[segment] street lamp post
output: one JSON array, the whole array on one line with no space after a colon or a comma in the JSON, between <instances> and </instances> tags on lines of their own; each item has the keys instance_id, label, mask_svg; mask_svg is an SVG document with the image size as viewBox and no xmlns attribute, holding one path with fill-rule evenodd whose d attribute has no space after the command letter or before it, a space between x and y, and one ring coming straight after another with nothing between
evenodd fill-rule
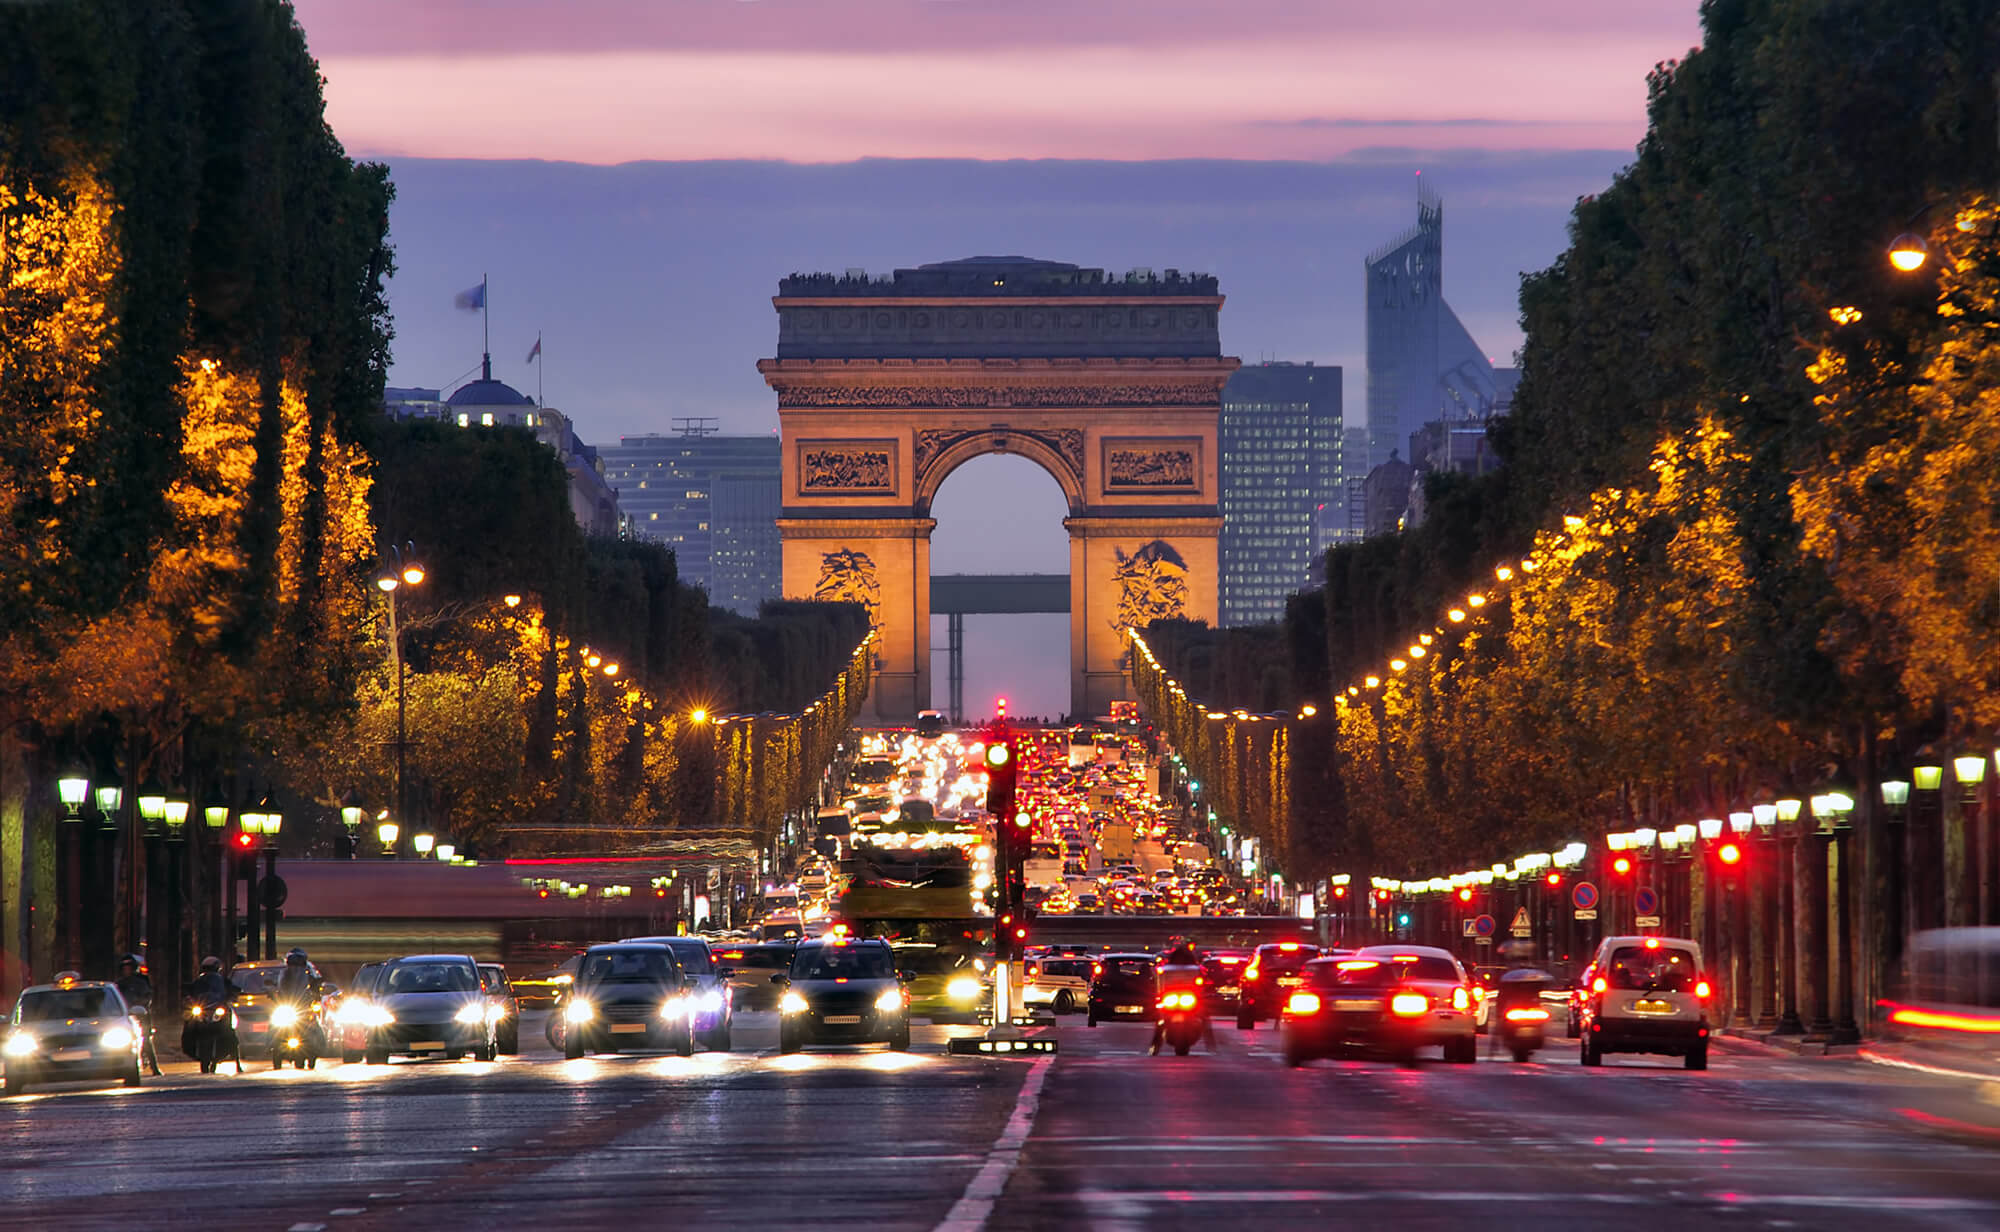
<instances>
[{"instance_id":1,"label":"street lamp post","mask_svg":"<svg viewBox=\"0 0 2000 1232\"><path fill-rule=\"evenodd\" d=\"M1781 1034L1803 1034L1804 1029L1798 1010L1800 980L1798 967L1797 852L1799 821L1803 801L1789 795L1774 802L1780 849L1778 875L1779 945L1782 1010L1776 1030Z\"/></svg>"},{"instance_id":2,"label":"street lamp post","mask_svg":"<svg viewBox=\"0 0 2000 1232\"><path fill-rule=\"evenodd\" d=\"M204 867L204 876L214 875L214 889L210 897L210 951L221 958L233 954L234 888L228 874L230 855L227 828L230 810L227 800L217 791L211 789L202 806L205 836L216 848L213 867ZM225 902L227 907L227 919L225 923Z\"/></svg>"},{"instance_id":3,"label":"street lamp post","mask_svg":"<svg viewBox=\"0 0 2000 1232\"><path fill-rule=\"evenodd\" d=\"M1988 922L1992 897L1991 858L1988 819L1981 800L1986 767L1985 754L1965 754L1953 759L1954 775L1961 788L1963 840L1968 871L1963 898L1972 911L1964 923L1981 924Z\"/></svg>"},{"instance_id":4,"label":"street lamp post","mask_svg":"<svg viewBox=\"0 0 2000 1232\"><path fill-rule=\"evenodd\" d=\"M190 802L184 795L177 794L167 797L163 813L167 846L165 933L149 956L154 963L155 1013L163 1009L179 1016L179 993L193 962L189 949L193 932L187 925L187 865L185 859L185 841ZM167 959L164 971L158 964L163 953Z\"/></svg>"},{"instance_id":5,"label":"street lamp post","mask_svg":"<svg viewBox=\"0 0 2000 1232\"><path fill-rule=\"evenodd\" d=\"M1834 965L1834 1009L1830 1043L1857 1043L1861 1035L1855 1013L1854 906L1858 889L1853 875L1851 818L1855 800L1847 791L1834 787L1821 797L1824 811L1823 834L1827 841L1829 860L1829 887L1833 953L1838 956Z\"/></svg>"},{"instance_id":6,"label":"street lamp post","mask_svg":"<svg viewBox=\"0 0 2000 1232\"><path fill-rule=\"evenodd\" d=\"M283 815L267 795L259 806L264 815L263 838L263 852L265 863L265 877L260 886L263 910L264 948L266 958L276 958L278 953L276 936L278 916L283 903L282 884L277 875L279 844Z\"/></svg>"},{"instance_id":7,"label":"street lamp post","mask_svg":"<svg viewBox=\"0 0 2000 1232\"><path fill-rule=\"evenodd\" d=\"M379 819L376 829L377 836L382 848L381 857L391 859L397 856L396 846L400 832L400 827L395 821L387 819L386 814Z\"/></svg>"},{"instance_id":8,"label":"street lamp post","mask_svg":"<svg viewBox=\"0 0 2000 1232\"><path fill-rule=\"evenodd\" d=\"M1882 966L1892 970L1900 960L1909 928L1907 895L1904 880L1908 866L1906 848L1908 827L1906 821L1911 785L1909 779L1883 779L1878 786L1888 835L1880 845L1887 867L1884 882L1886 893L1885 913L1887 926L1878 933L1886 940L1886 951L1882 957Z\"/></svg>"},{"instance_id":9,"label":"street lamp post","mask_svg":"<svg viewBox=\"0 0 2000 1232\"><path fill-rule=\"evenodd\" d=\"M1944 821L1943 764L1928 757L1929 749L1919 750L1920 761L1911 769L1911 781L1915 799L1909 811L1906 836L1908 863L1911 878L1909 915L1911 932L1937 927L1944 922L1941 872L1945 865L1943 835ZM1926 805L1921 811L1915 807L1916 802Z\"/></svg>"},{"instance_id":10,"label":"street lamp post","mask_svg":"<svg viewBox=\"0 0 2000 1232\"><path fill-rule=\"evenodd\" d=\"M405 773L408 742L406 700L406 663L401 640L401 628L398 615L398 595L402 588L420 586L426 578L426 571L417 558L413 542L408 541L400 548L392 545L385 556L383 568L376 578L376 585L387 596L387 621L397 699L397 721L395 795L395 816L399 822L408 817Z\"/></svg>"},{"instance_id":11,"label":"street lamp post","mask_svg":"<svg viewBox=\"0 0 2000 1232\"><path fill-rule=\"evenodd\" d=\"M1758 858L1752 864L1746 883L1755 889L1750 901L1759 942L1756 948L1756 968L1753 979L1756 984L1757 1026L1772 1031L1778 1026L1778 984L1780 928L1777 907L1780 874L1776 853L1780 850L1776 841L1777 809L1774 803L1761 801L1752 805L1751 812L1757 843Z\"/></svg>"},{"instance_id":12,"label":"street lamp post","mask_svg":"<svg viewBox=\"0 0 2000 1232\"><path fill-rule=\"evenodd\" d=\"M1731 1016L1734 1021L1749 1023L1752 1015L1753 961L1748 924L1750 868L1744 864L1749 838L1754 826L1754 813L1740 808L1730 812L1728 818L1729 836L1718 850L1723 886L1723 930L1728 940L1731 958Z\"/></svg>"},{"instance_id":13,"label":"street lamp post","mask_svg":"<svg viewBox=\"0 0 2000 1232\"><path fill-rule=\"evenodd\" d=\"M82 948L80 918L82 895L82 806L90 794L89 779L79 770L71 770L58 779L58 792L65 809L61 830L60 856L63 866L61 874L62 900L60 913L62 961L64 968L75 969L80 966Z\"/></svg>"}]
</instances>

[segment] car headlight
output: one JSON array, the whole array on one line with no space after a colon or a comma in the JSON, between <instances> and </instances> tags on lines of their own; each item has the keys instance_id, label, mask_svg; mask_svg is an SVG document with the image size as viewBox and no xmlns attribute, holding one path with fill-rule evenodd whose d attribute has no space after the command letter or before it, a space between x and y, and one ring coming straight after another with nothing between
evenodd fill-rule
<instances>
[{"instance_id":1,"label":"car headlight","mask_svg":"<svg viewBox=\"0 0 2000 1232\"><path fill-rule=\"evenodd\" d=\"M969 1000L978 997L981 991L981 985L978 980L967 977L960 977L952 980L947 984L946 993L951 1000Z\"/></svg>"},{"instance_id":2,"label":"car headlight","mask_svg":"<svg viewBox=\"0 0 2000 1232\"><path fill-rule=\"evenodd\" d=\"M384 1008L378 1006L366 1005L361 1008L361 1021L365 1026L378 1028L394 1025L395 1021L393 1014Z\"/></svg>"},{"instance_id":3,"label":"car headlight","mask_svg":"<svg viewBox=\"0 0 2000 1232\"><path fill-rule=\"evenodd\" d=\"M885 991L876 999L875 1006L877 1011L887 1013L899 1011L904 1007L903 995L901 989L890 989Z\"/></svg>"},{"instance_id":4,"label":"car headlight","mask_svg":"<svg viewBox=\"0 0 2000 1232\"><path fill-rule=\"evenodd\" d=\"M594 1007L586 1000L572 998L567 1004L564 1011L565 1020L571 1023L582 1023L590 1021L594 1016Z\"/></svg>"},{"instance_id":5,"label":"car headlight","mask_svg":"<svg viewBox=\"0 0 2000 1232\"><path fill-rule=\"evenodd\" d=\"M809 1007L805 998L794 991L788 991L783 994L780 1004L780 1009L782 1013L796 1014L805 1012Z\"/></svg>"},{"instance_id":6,"label":"car headlight","mask_svg":"<svg viewBox=\"0 0 2000 1232\"><path fill-rule=\"evenodd\" d=\"M663 1002L659 1010L659 1018L671 1021L690 1015L690 1004L685 998L677 997Z\"/></svg>"},{"instance_id":7,"label":"car headlight","mask_svg":"<svg viewBox=\"0 0 2000 1232\"><path fill-rule=\"evenodd\" d=\"M4 1053L8 1056L27 1056L35 1052L38 1046L38 1040L32 1033L25 1031L16 1031L8 1036L4 1045Z\"/></svg>"},{"instance_id":8,"label":"car headlight","mask_svg":"<svg viewBox=\"0 0 2000 1232\"><path fill-rule=\"evenodd\" d=\"M488 1011L485 1002L473 1002L465 1005L455 1014L455 1021L461 1024L474 1025L482 1025L488 1021Z\"/></svg>"},{"instance_id":9,"label":"car headlight","mask_svg":"<svg viewBox=\"0 0 2000 1232\"><path fill-rule=\"evenodd\" d=\"M129 1029L122 1027L113 1027L102 1034L101 1043L104 1048L116 1051L131 1049L135 1037Z\"/></svg>"},{"instance_id":10,"label":"car headlight","mask_svg":"<svg viewBox=\"0 0 2000 1232\"><path fill-rule=\"evenodd\" d=\"M270 1025L275 1028L288 1028L297 1025L299 1018L299 1014L296 1008L289 1004L279 1004L272 1011L270 1017Z\"/></svg>"},{"instance_id":11,"label":"car headlight","mask_svg":"<svg viewBox=\"0 0 2000 1232\"><path fill-rule=\"evenodd\" d=\"M711 989L702 993L698 1001L699 1011L703 1013L716 1013L721 1011L724 1004L722 994L717 990Z\"/></svg>"}]
</instances>

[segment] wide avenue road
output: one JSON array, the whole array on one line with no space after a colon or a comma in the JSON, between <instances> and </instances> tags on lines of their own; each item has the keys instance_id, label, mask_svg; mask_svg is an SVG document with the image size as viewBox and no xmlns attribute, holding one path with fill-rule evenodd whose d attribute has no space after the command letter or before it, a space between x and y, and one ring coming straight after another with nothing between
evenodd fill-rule
<instances>
[{"instance_id":1,"label":"wide avenue road","mask_svg":"<svg viewBox=\"0 0 2000 1232\"><path fill-rule=\"evenodd\" d=\"M1560 1040L1531 1065L1328 1062L1290 1071L1276 1058L1274 1034L1218 1028L1219 1055L1145 1056L1149 1027L1062 1020L1060 1057L1029 1063L945 1057L942 1029L918 1027L915 1051L777 1055L772 1017L746 1014L737 1022L738 1053L561 1060L524 1030L525 1055L490 1065L432 1062L200 1077L184 1064L137 1091L54 1089L0 1102L0 1227L245 1228L310 1232L412 1227L825 1227L993 1229L1392 1226L1403 1228L1991 1228L2000 1225L2000 1150L1922 1131L1907 1110L1925 1077L1845 1059L1794 1059L1724 1045L1706 1073L1685 1073L1676 1062L1618 1058L1586 1071Z\"/></svg>"}]
</instances>

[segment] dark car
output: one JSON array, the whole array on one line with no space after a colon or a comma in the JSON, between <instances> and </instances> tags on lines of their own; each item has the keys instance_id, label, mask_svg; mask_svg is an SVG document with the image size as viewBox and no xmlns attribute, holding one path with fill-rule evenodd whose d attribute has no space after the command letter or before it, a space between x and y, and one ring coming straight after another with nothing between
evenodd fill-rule
<instances>
[{"instance_id":1,"label":"dark car","mask_svg":"<svg viewBox=\"0 0 2000 1232\"><path fill-rule=\"evenodd\" d=\"M710 943L704 938L696 936L652 936L630 939L634 943L665 944L673 953L685 976L694 985L689 994L695 1002L694 1027L699 1045L713 1051L730 1051L732 1046L733 1004L731 984L718 973Z\"/></svg>"},{"instance_id":2,"label":"dark car","mask_svg":"<svg viewBox=\"0 0 2000 1232\"><path fill-rule=\"evenodd\" d=\"M517 1055L519 1051L519 1003L503 967L498 964L480 964L479 970L486 987L487 997L496 1014L496 1047L501 1055Z\"/></svg>"},{"instance_id":3,"label":"dark car","mask_svg":"<svg viewBox=\"0 0 2000 1232\"><path fill-rule=\"evenodd\" d=\"M1259 945L1244 973L1237 1015L1238 1029L1252 1030L1259 1019L1276 1019L1290 993L1304 983L1301 971L1306 962L1320 956L1319 947L1308 943L1287 941Z\"/></svg>"},{"instance_id":4,"label":"dark car","mask_svg":"<svg viewBox=\"0 0 2000 1232\"><path fill-rule=\"evenodd\" d=\"M495 1019L474 960L464 955L435 954L403 957L389 962L378 975L371 1003L375 1011L367 1035L364 1059L369 1064L383 1064L393 1055L441 1055L452 1061L469 1053L483 1062L495 1059Z\"/></svg>"},{"instance_id":5,"label":"dark car","mask_svg":"<svg viewBox=\"0 0 2000 1232\"><path fill-rule=\"evenodd\" d=\"M775 1010L782 992L772 983L771 976L789 970L796 944L789 942L773 943L724 947L713 952L712 956L718 967L718 974L731 988L731 1006L748 1010Z\"/></svg>"},{"instance_id":6,"label":"dark car","mask_svg":"<svg viewBox=\"0 0 2000 1232\"><path fill-rule=\"evenodd\" d=\"M592 947L584 953L563 1010L566 1023L564 1051L568 1059L578 1059L587 1051L615 1053L627 1048L670 1050L683 1057L692 1055L695 1040L693 984L686 976L673 951L662 944L620 943Z\"/></svg>"},{"instance_id":7,"label":"dark car","mask_svg":"<svg viewBox=\"0 0 2000 1232\"><path fill-rule=\"evenodd\" d=\"M1239 1009L1244 974L1252 957L1247 951L1209 951L1202 956L1202 966L1205 992L1213 1010L1233 1013Z\"/></svg>"},{"instance_id":8,"label":"dark car","mask_svg":"<svg viewBox=\"0 0 2000 1232\"><path fill-rule=\"evenodd\" d=\"M1292 1067L1351 1048L1365 1049L1411 1062L1420 1048L1438 1046L1449 1063L1473 1063L1476 1059L1471 979L1450 952L1420 945L1367 947L1347 957L1322 959L1306 964L1301 985L1292 989L1281 1008L1285 1059Z\"/></svg>"},{"instance_id":9,"label":"dark car","mask_svg":"<svg viewBox=\"0 0 2000 1232\"><path fill-rule=\"evenodd\" d=\"M1094 1027L1102 1020L1123 1020L1152 1021L1157 1013L1159 957L1155 955L1140 953L1109 953L1099 956L1096 962L1087 1001L1087 1025Z\"/></svg>"},{"instance_id":10,"label":"dark car","mask_svg":"<svg viewBox=\"0 0 2000 1232\"><path fill-rule=\"evenodd\" d=\"M883 1042L898 1051L908 1050L911 1043L907 992L897 970L893 949L883 940L846 940L837 938L800 943L789 971L773 978L781 988L780 1052L793 1053L805 1045Z\"/></svg>"}]
</instances>

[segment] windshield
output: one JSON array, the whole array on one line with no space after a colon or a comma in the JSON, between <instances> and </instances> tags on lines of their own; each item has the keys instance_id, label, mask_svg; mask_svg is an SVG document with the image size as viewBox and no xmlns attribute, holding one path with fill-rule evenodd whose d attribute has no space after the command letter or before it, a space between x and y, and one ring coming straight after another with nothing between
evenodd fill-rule
<instances>
[{"instance_id":1,"label":"windshield","mask_svg":"<svg viewBox=\"0 0 2000 1232\"><path fill-rule=\"evenodd\" d=\"M1678 992L1692 991L1696 978L1694 955L1687 951L1669 947L1656 948L1629 946L1614 951L1606 969L1606 978L1610 988Z\"/></svg>"},{"instance_id":2,"label":"windshield","mask_svg":"<svg viewBox=\"0 0 2000 1232\"><path fill-rule=\"evenodd\" d=\"M795 959L791 973L793 980L870 979L885 979L894 977L891 954L885 948L873 947L863 948L822 946L801 950Z\"/></svg>"},{"instance_id":3,"label":"windshield","mask_svg":"<svg viewBox=\"0 0 2000 1232\"><path fill-rule=\"evenodd\" d=\"M1300 945L1290 949L1281 949L1274 946L1262 948L1257 959L1260 969L1284 972L1295 972L1307 962L1319 954L1316 946Z\"/></svg>"},{"instance_id":4,"label":"windshield","mask_svg":"<svg viewBox=\"0 0 2000 1232\"><path fill-rule=\"evenodd\" d=\"M472 967L455 963L409 963L395 965L389 969L383 992L390 994L468 992L478 990L478 981Z\"/></svg>"},{"instance_id":5,"label":"windshield","mask_svg":"<svg viewBox=\"0 0 2000 1232\"><path fill-rule=\"evenodd\" d=\"M1313 971L1315 982L1321 986L1335 986L1353 988L1388 988L1403 980L1460 981L1459 970L1450 959L1434 956L1415 956L1400 960L1389 958L1356 958L1315 965Z\"/></svg>"},{"instance_id":6,"label":"windshield","mask_svg":"<svg viewBox=\"0 0 2000 1232\"><path fill-rule=\"evenodd\" d=\"M257 967L239 966L231 971L229 980L241 992L253 994L265 994L275 989L283 973L283 967L261 968Z\"/></svg>"},{"instance_id":7,"label":"windshield","mask_svg":"<svg viewBox=\"0 0 2000 1232\"><path fill-rule=\"evenodd\" d=\"M676 974L670 955L663 950L653 951L632 950L589 954L585 956L579 972L579 981L586 983L624 982L663 983L672 981Z\"/></svg>"},{"instance_id":8,"label":"windshield","mask_svg":"<svg viewBox=\"0 0 2000 1232\"><path fill-rule=\"evenodd\" d=\"M705 942L698 939L670 939L666 943L685 972L694 975L708 975L712 971L709 948Z\"/></svg>"},{"instance_id":9,"label":"windshield","mask_svg":"<svg viewBox=\"0 0 2000 1232\"><path fill-rule=\"evenodd\" d=\"M1084 977L1088 978L1091 971L1090 960L1068 959L1044 961L1041 965L1042 974L1053 976Z\"/></svg>"},{"instance_id":10,"label":"windshield","mask_svg":"<svg viewBox=\"0 0 2000 1232\"><path fill-rule=\"evenodd\" d=\"M1104 960L1100 978L1111 981L1148 980L1153 978L1155 966L1153 960L1140 958L1117 958Z\"/></svg>"},{"instance_id":11,"label":"windshield","mask_svg":"<svg viewBox=\"0 0 2000 1232\"><path fill-rule=\"evenodd\" d=\"M793 952L789 946L747 947L732 957L726 956L731 964L740 969L749 968L780 970L789 968Z\"/></svg>"},{"instance_id":12,"label":"windshield","mask_svg":"<svg viewBox=\"0 0 2000 1232\"><path fill-rule=\"evenodd\" d=\"M26 993L18 1006L18 1020L25 1023L50 1020L95 1018L105 1015L107 999L105 990L98 988L79 988Z\"/></svg>"}]
</instances>

